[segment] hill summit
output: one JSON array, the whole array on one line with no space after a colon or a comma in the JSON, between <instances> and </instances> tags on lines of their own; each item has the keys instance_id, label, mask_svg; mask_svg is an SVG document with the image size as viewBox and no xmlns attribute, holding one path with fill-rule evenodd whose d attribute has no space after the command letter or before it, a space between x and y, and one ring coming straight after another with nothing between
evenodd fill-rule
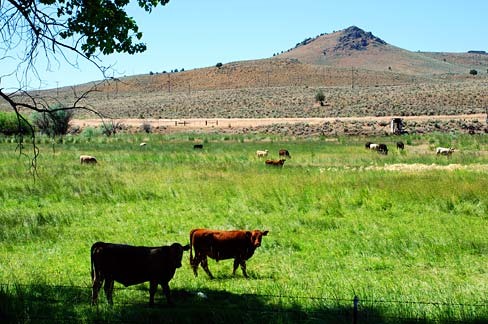
<instances>
[{"instance_id":1,"label":"hill summit","mask_svg":"<svg viewBox=\"0 0 488 324\"><path fill-rule=\"evenodd\" d=\"M338 41L336 46L334 47L334 51L343 50L366 50L370 46L377 46L386 45L387 43L380 38L375 36L371 32L367 32L355 26L351 26L343 31L342 34L338 37Z\"/></svg>"}]
</instances>

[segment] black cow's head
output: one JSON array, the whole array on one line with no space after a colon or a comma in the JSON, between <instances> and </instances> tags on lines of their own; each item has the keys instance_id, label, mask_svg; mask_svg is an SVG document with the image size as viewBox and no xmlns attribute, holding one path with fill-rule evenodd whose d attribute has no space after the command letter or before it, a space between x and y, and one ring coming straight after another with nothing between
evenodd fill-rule
<instances>
[{"instance_id":1,"label":"black cow's head","mask_svg":"<svg viewBox=\"0 0 488 324\"><path fill-rule=\"evenodd\" d=\"M183 254L184 251L188 251L190 249L190 245L188 244L184 246L178 243L174 243L170 246L171 250L171 260L176 268L180 268L182 266L181 262Z\"/></svg>"}]
</instances>

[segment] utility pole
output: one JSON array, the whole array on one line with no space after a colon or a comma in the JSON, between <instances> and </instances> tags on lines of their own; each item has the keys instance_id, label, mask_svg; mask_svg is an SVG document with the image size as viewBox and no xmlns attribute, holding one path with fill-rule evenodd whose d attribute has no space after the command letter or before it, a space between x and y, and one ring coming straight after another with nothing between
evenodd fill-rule
<instances>
[{"instance_id":1,"label":"utility pole","mask_svg":"<svg viewBox=\"0 0 488 324\"><path fill-rule=\"evenodd\" d=\"M354 67L351 67L351 88L354 89Z\"/></svg>"},{"instance_id":2,"label":"utility pole","mask_svg":"<svg viewBox=\"0 0 488 324\"><path fill-rule=\"evenodd\" d=\"M171 93L171 84L170 73L168 73L168 82L167 80L168 84L168 93Z\"/></svg>"}]
</instances>

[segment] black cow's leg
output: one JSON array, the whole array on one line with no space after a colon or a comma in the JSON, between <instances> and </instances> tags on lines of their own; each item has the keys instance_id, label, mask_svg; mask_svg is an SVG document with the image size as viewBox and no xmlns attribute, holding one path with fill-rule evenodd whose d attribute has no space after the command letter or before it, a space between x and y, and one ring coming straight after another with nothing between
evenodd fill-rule
<instances>
[{"instance_id":1,"label":"black cow's leg","mask_svg":"<svg viewBox=\"0 0 488 324\"><path fill-rule=\"evenodd\" d=\"M244 277L248 278L248 276L246 270L246 262L245 260L241 260L239 263L241 267Z\"/></svg>"},{"instance_id":2,"label":"black cow's leg","mask_svg":"<svg viewBox=\"0 0 488 324\"><path fill-rule=\"evenodd\" d=\"M214 278L210 271L208 267L208 261L206 256L202 259L201 264L202 267L211 279L215 279Z\"/></svg>"},{"instance_id":3,"label":"black cow's leg","mask_svg":"<svg viewBox=\"0 0 488 324\"><path fill-rule=\"evenodd\" d=\"M173 305L170 294L170 290L168 282L164 282L166 283L161 283L162 288L165 295L167 299L167 301L169 305Z\"/></svg>"},{"instance_id":4,"label":"black cow's leg","mask_svg":"<svg viewBox=\"0 0 488 324\"><path fill-rule=\"evenodd\" d=\"M113 305L113 301L112 296L114 285L114 280L112 279L107 279L105 280L104 289L107 299L108 303L111 305Z\"/></svg>"},{"instance_id":5,"label":"black cow's leg","mask_svg":"<svg viewBox=\"0 0 488 324\"><path fill-rule=\"evenodd\" d=\"M92 289L92 300L91 304L94 305L96 304L98 298L99 292L100 288L101 289L103 282L103 278L100 278L96 273L95 276L93 280Z\"/></svg>"},{"instance_id":6,"label":"black cow's leg","mask_svg":"<svg viewBox=\"0 0 488 324\"><path fill-rule=\"evenodd\" d=\"M158 283L155 281L150 281L150 302L149 300L150 305L154 305L154 296L157 290Z\"/></svg>"},{"instance_id":7,"label":"black cow's leg","mask_svg":"<svg viewBox=\"0 0 488 324\"><path fill-rule=\"evenodd\" d=\"M234 277L235 275L235 273L239 265L239 263L238 259L234 259L233 272Z\"/></svg>"}]
</instances>

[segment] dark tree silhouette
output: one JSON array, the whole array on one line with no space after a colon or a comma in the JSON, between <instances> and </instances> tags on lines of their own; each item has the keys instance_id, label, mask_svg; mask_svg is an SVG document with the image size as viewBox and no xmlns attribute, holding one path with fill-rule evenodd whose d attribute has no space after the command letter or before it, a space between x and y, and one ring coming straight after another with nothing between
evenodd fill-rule
<instances>
[{"instance_id":1,"label":"dark tree silhouette","mask_svg":"<svg viewBox=\"0 0 488 324\"><path fill-rule=\"evenodd\" d=\"M14 62L12 70L0 76L0 96L16 114L19 127L26 122L31 129L31 136L35 136L32 125L21 113L27 111L50 114L57 114L59 111L81 109L90 111L103 118L96 110L86 105L85 100L90 92L96 91L100 84L95 85L84 93L76 94L72 103L59 105L54 109L50 108L47 100L28 92L28 84L32 74L41 80L42 76L38 69L38 62L47 61L48 70L51 63L69 64L77 68L79 59L85 60L95 65L100 70L104 83L115 79L108 76L109 67L102 66L100 56L115 53L135 54L146 50L146 45L140 42L142 35L135 20L127 15L126 8L131 0L6 0L0 2L0 64L4 64L8 60L9 67ZM138 6L149 13L158 5L165 5L170 0L137 0ZM14 76L19 84L5 89L2 79ZM32 165L35 169L38 153L33 137L33 154ZM23 148L23 135L19 132L19 150Z\"/></svg>"}]
</instances>

